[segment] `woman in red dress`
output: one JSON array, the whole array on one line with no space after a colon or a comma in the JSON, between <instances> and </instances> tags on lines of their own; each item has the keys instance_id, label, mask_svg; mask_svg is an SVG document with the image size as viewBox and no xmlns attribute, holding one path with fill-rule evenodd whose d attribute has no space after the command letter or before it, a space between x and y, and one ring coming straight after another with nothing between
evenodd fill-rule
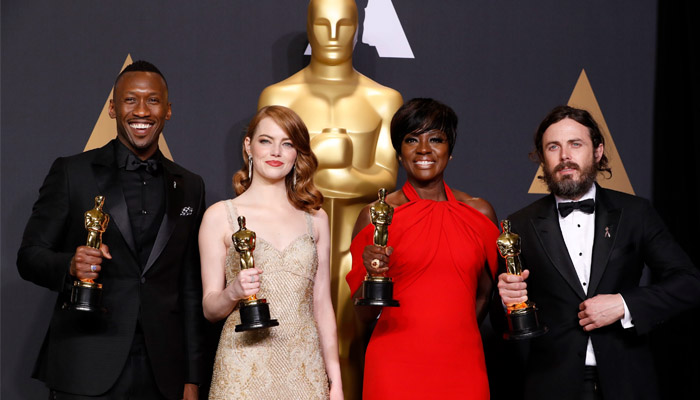
<instances>
[{"instance_id":1,"label":"woman in red dress","mask_svg":"<svg viewBox=\"0 0 700 400\"><path fill-rule=\"evenodd\" d=\"M485 315L497 263L496 240L499 234L494 210L487 201L450 188L443 180L443 173L449 162L455 142L457 118L452 108L431 99L413 99L399 109L391 121L391 136L399 161L407 173L407 181L403 188L386 196L386 202L394 208L393 222L389 227L387 248L374 247L368 205L360 214L355 227L351 249L353 265L346 278L352 293L357 293L366 274L384 274L394 281L394 298L399 301L400 307L370 308L356 307L360 316L369 319L379 316L366 352L363 391L363 399L426 399L430 398L489 399L489 390L479 324Z\"/></svg>"}]
</instances>

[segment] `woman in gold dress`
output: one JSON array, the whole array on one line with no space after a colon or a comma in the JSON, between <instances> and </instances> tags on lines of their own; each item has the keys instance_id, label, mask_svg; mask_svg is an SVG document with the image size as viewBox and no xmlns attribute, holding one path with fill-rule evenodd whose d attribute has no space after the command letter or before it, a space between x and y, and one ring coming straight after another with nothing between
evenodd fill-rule
<instances>
[{"instance_id":1,"label":"woman in gold dress","mask_svg":"<svg viewBox=\"0 0 700 400\"><path fill-rule=\"evenodd\" d=\"M238 197L213 204L205 213L199 233L203 287L203 307L206 318L213 322L226 318L215 360L210 399L276 399L283 398L306 399L343 399L340 373L335 316L331 302L329 256L330 239L328 217L321 207L323 197L313 184L313 174L317 166L316 158L310 150L308 131L299 117L290 109L278 105L261 108L250 123L243 144L244 167L234 175L234 186ZM272 318L279 320L279 326L235 333L234 326L240 324L239 301L253 295L267 299ZM253 253L255 267L243 270L239 266L239 254L234 249L231 236L238 229L237 216L245 216L248 229L256 233L257 244Z\"/></svg>"}]
</instances>

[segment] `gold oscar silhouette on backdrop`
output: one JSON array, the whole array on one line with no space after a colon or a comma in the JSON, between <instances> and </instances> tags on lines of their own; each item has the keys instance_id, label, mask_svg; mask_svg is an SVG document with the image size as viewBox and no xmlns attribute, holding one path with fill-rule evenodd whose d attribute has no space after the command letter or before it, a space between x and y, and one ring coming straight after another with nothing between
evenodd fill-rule
<instances>
[{"instance_id":1,"label":"gold oscar silhouette on backdrop","mask_svg":"<svg viewBox=\"0 0 700 400\"><path fill-rule=\"evenodd\" d=\"M355 338L354 312L348 288L344 278L351 267L350 248L352 228L363 206L373 201L378 190L383 187L391 190L395 187L398 165L391 142L389 127L394 113L404 102L397 91L383 86L357 72L352 65L353 42L358 26L357 6L353 0L311 0L308 7L307 32L312 51L310 65L288 78L268 87L261 93L258 108L270 105L284 105L296 111L308 127L312 149L320 162L314 181L325 197L323 208L329 215L331 234L331 289L338 322L340 357L347 399L359 398L359 367L361 360L350 361L351 353L356 357L362 353L359 347L351 351L351 347L360 345Z\"/></svg>"}]
</instances>

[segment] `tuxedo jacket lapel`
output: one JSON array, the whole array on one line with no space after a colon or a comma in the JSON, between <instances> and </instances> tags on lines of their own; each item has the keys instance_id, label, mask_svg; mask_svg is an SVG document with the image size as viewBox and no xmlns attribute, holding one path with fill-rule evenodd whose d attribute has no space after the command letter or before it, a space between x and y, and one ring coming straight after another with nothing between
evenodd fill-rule
<instances>
[{"instance_id":1,"label":"tuxedo jacket lapel","mask_svg":"<svg viewBox=\"0 0 700 400\"><path fill-rule=\"evenodd\" d=\"M93 171L97 185L100 191L105 197L105 210L110 216L110 224L115 224L133 255L137 254L126 203L119 179L118 172L114 155L114 149L112 145L107 145L101 149L101 151L94 159L92 165Z\"/></svg>"},{"instance_id":2,"label":"tuxedo jacket lapel","mask_svg":"<svg viewBox=\"0 0 700 400\"><path fill-rule=\"evenodd\" d=\"M605 194L604 189L597 187L596 194L595 227L594 241L592 254L590 282L588 293L590 297L594 296L601 280L611 252L614 246L617 237L616 232L617 232L622 210L614 208L609 202Z\"/></svg>"},{"instance_id":3,"label":"tuxedo jacket lapel","mask_svg":"<svg viewBox=\"0 0 700 400\"><path fill-rule=\"evenodd\" d=\"M557 216L556 203L550 194L551 201L547 207L543 207L531 220L543 250L555 268L562 276L576 294L583 300L586 296L579 280L565 244Z\"/></svg>"},{"instance_id":4,"label":"tuxedo jacket lapel","mask_svg":"<svg viewBox=\"0 0 700 400\"><path fill-rule=\"evenodd\" d=\"M166 196L166 211L162 221L155 241L147 262L141 275L145 275L147 271L151 268L166 246L171 236L176 225L177 219L183 207L184 197L184 186L183 177L170 169L168 163L164 159L163 164Z\"/></svg>"}]
</instances>

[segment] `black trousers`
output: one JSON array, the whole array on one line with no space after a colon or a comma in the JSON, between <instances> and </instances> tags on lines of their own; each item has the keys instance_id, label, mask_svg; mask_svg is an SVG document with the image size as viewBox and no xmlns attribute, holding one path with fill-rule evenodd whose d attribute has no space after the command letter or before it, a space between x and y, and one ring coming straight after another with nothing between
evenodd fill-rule
<instances>
[{"instance_id":1,"label":"black trousers","mask_svg":"<svg viewBox=\"0 0 700 400\"><path fill-rule=\"evenodd\" d=\"M583 388L580 399L583 400L602 400L602 396L598 379L597 368L593 367L587 366L584 372L584 383Z\"/></svg>"},{"instance_id":2,"label":"black trousers","mask_svg":"<svg viewBox=\"0 0 700 400\"><path fill-rule=\"evenodd\" d=\"M50 400L167 400L160 392L155 381L147 353L144 339L140 329L138 328L128 357L125 365L120 375L115 383L106 393L96 396L85 396L50 390L49 397Z\"/></svg>"}]
</instances>

